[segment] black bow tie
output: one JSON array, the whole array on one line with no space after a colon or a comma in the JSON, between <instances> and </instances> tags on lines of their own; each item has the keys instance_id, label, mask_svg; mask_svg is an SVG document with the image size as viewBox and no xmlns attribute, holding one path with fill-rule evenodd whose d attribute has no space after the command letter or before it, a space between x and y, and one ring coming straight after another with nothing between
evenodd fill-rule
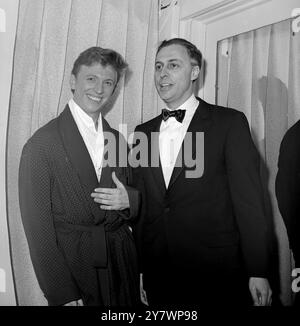
<instances>
[{"instance_id":1,"label":"black bow tie","mask_svg":"<svg viewBox=\"0 0 300 326\"><path fill-rule=\"evenodd\" d=\"M175 117L177 121L181 123L183 121L185 114L186 110L180 110L182 109L176 110L172 110L162 109L162 118L165 122L169 117Z\"/></svg>"}]
</instances>

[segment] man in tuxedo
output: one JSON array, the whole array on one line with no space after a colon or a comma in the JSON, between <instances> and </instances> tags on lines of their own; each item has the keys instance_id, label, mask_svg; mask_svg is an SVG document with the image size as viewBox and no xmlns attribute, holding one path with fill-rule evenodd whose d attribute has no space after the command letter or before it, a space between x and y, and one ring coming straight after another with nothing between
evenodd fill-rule
<instances>
[{"instance_id":1,"label":"man in tuxedo","mask_svg":"<svg viewBox=\"0 0 300 326\"><path fill-rule=\"evenodd\" d=\"M19 194L21 214L33 265L40 287L50 305L134 306L139 303L139 279L136 250L131 231L128 225L129 221L137 215L138 207L138 192L126 185L130 175L125 165L119 166L121 153L118 148L123 148L127 157L127 144L120 134L109 125L102 115L101 111L116 89L117 84L127 65L120 54L112 50L93 46L81 53L74 64L70 80L73 97L60 115L41 128L28 140L23 149L19 171Z\"/></svg>"},{"instance_id":2,"label":"man in tuxedo","mask_svg":"<svg viewBox=\"0 0 300 326\"><path fill-rule=\"evenodd\" d=\"M295 269L300 268L300 200L299 202L300 196L300 120L287 131L281 143L278 164L278 173L277 173L275 186L277 199L280 212L284 221L286 227L289 240L289 244L294 256L295 264ZM296 306L300 306L300 296L297 288L293 290L296 292L295 303ZM295 276L300 276L297 272Z\"/></svg>"},{"instance_id":3,"label":"man in tuxedo","mask_svg":"<svg viewBox=\"0 0 300 326\"><path fill-rule=\"evenodd\" d=\"M176 38L161 42L157 50L155 66L155 85L159 95L166 105L161 115L136 127L132 153L141 163L134 171L134 183L142 195L141 215L134 229L140 260L140 270L143 275L143 285L149 305L166 304L198 304L206 306L237 305L246 306L253 303L257 305L269 305L271 301L271 290L267 279L268 267L268 251L267 228L263 202L263 195L259 173L259 156L252 140L246 117L238 111L209 104L193 95L193 87L199 75L202 59L200 51L191 43L183 39ZM148 156L148 165L144 164L145 160L145 152ZM148 144L148 150L143 149L144 144ZM190 163L194 161L194 168Z\"/></svg>"}]
</instances>

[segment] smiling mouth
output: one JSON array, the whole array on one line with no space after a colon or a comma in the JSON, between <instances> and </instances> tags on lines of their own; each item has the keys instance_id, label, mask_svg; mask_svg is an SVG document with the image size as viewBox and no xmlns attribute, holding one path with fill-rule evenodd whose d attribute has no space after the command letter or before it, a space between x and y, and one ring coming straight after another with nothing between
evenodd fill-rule
<instances>
[{"instance_id":1,"label":"smiling mouth","mask_svg":"<svg viewBox=\"0 0 300 326\"><path fill-rule=\"evenodd\" d=\"M160 90L164 91L162 90L167 90L173 85L169 83L161 83L160 85L159 83L160 89Z\"/></svg>"},{"instance_id":2,"label":"smiling mouth","mask_svg":"<svg viewBox=\"0 0 300 326\"><path fill-rule=\"evenodd\" d=\"M96 97L91 95L87 95L87 97L93 101L97 102L98 103L103 99L100 97Z\"/></svg>"}]
</instances>

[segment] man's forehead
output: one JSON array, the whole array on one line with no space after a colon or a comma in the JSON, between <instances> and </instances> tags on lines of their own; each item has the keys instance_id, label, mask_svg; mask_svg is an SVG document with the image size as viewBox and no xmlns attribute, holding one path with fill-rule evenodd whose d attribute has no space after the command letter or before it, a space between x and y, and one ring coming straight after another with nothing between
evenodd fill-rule
<instances>
[{"instance_id":1,"label":"man's forehead","mask_svg":"<svg viewBox=\"0 0 300 326\"><path fill-rule=\"evenodd\" d=\"M109 65L103 65L100 63L96 62L91 65L84 65L84 64L80 66L80 70L79 71L86 74L108 74L113 75L117 74L117 73L113 66Z\"/></svg>"},{"instance_id":2,"label":"man's forehead","mask_svg":"<svg viewBox=\"0 0 300 326\"><path fill-rule=\"evenodd\" d=\"M173 44L162 48L157 54L156 59L156 61L165 60L169 61L174 60L178 60L185 61L190 58L186 49L184 46L177 44Z\"/></svg>"}]
</instances>

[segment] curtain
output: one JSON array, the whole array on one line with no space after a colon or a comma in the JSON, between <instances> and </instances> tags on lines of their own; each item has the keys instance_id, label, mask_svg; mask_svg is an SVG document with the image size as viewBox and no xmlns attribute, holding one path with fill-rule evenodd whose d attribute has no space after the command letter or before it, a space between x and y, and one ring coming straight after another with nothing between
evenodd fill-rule
<instances>
[{"instance_id":1,"label":"curtain","mask_svg":"<svg viewBox=\"0 0 300 326\"><path fill-rule=\"evenodd\" d=\"M235 108L244 112L251 128L252 136L261 155L261 174L263 183L265 187L265 198L267 214L271 220L270 227L274 229L276 250L278 254L277 261L272 268L279 269L273 273L278 275L279 295L282 305L288 305L292 303L291 280L291 271L293 267L293 260L289 248L286 230L281 216L278 209L275 193L275 180L277 172L277 166L280 143L285 133L300 117L300 33L292 33L291 19L255 30L244 33L219 42L218 49L217 96L217 104Z\"/></svg>"},{"instance_id":2,"label":"curtain","mask_svg":"<svg viewBox=\"0 0 300 326\"><path fill-rule=\"evenodd\" d=\"M18 197L18 170L21 151L25 142L37 129L58 115L72 96L69 85L69 79L72 66L79 53L91 46L99 46L113 49L122 54L129 65L129 71L120 82L113 108L104 113L111 126L123 132L131 133L136 125L157 115L157 97L153 86L155 53L158 43L158 0L20 0L19 14L15 47L13 77L10 106L7 151L7 175L8 221L10 232L12 259L18 305L45 305L46 301L39 288L31 262L28 248L20 216Z\"/></svg>"}]
</instances>

